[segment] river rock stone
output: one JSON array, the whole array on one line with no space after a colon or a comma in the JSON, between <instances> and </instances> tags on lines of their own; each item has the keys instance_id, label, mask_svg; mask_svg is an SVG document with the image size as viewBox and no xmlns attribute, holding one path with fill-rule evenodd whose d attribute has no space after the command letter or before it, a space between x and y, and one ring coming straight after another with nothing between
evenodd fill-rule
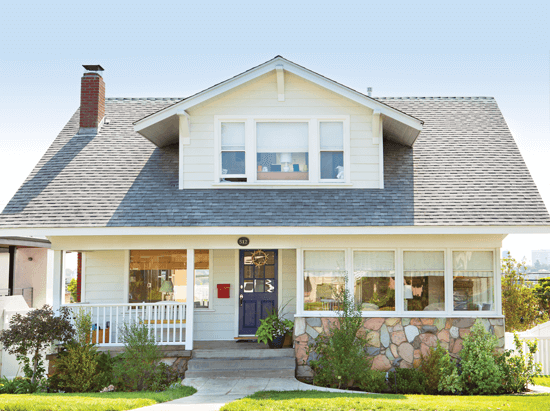
<instances>
[{"instance_id":1,"label":"river rock stone","mask_svg":"<svg viewBox=\"0 0 550 411\"><path fill-rule=\"evenodd\" d=\"M453 325L450 329L450 334L451 338L459 338L459 331L458 327L454 326Z\"/></svg>"},{"instance_id":2,"label":"river rock stone","mask_svg":"<svg viewBox=\"0 0 550 411\"><path fill-rule=\"evenodd\" d=\"M393 344L390 345L390 350L392 354L396 359L397 357L398 359L399 355L397 351L397 345Z\"/></svg>"},{"instance_id":3,"label":"river rock stone","mask_svg":"<svg viewBox=\"0 0 550 411\"><path fill-rule=\"evenodd\" d=\"M449 336L450 338L449 330L443 329L437 335L437 336L441 343L442 342L449 342Z\"/></svg>"},{"instance_id":4,"label":"river rock stone","mask_svg":"<svg viewBox=\"0 0 550 411\"><path fill-rule=\"evenodd\" d=\"M297 336L301 335L305 333L305 318L301 317L297 317L299 318L295 318L294 327L294 334Z\"/></svg>"},{"instance_id":5,"label":"river rock stone","mask_svg":"<svg viewBox=\"0 0 550 411\"><path fill-rule=\"evenodd\" d=\"M364 322L364 328L376 331L380 329L383 324L384 324L385 320L384 318L370 318Z\"/></svg>"},{"instance_id":6,"label":"river rock stone","mask_svg":"<svg viewBox=\"0 0 550 411\"><path fill-rule=\"evenodd\" d=\"M436 334L438 330L436 326L432 325L424 325L422 328L421 332L423 333L427 333Z\"/></svg>"},{"instance_id":7,"label":"river rock stone","mask_svg":"<svg viewBox=\"0 0 550 411\"><path fill-rule=\"evenodd\" d=\"M404 332L403 331L399 331L391 334L391 341L395 344L399 346L402 343L407 340L407 339Z\"/></svg>"},{"instance_id":8,"label":"river rock stone","mask_svg":"<svg viewBox=\"0 0 550 411\"><path fill-rule=\"evenodd\" d=\"M399 345L397 350L399 355L403 360L408 362L408 363L412 364L414 359L414 349L412 345L408 343L401 343L403 344Z\"/></svg>"},{"instance_id":9,"label":"river rock stone","mask_svg":"<svg viewBox=\"0 0 550 411\"><path fill-rule=\"evenodd\" d=\"M376 347L380 347L380 336L379 332L373 331L372 331L368 333L368 345Z\"/></svg>"},{"instance_id":10,"label":"river rock stone","mask_svg":"<svg viewBox=\"0 0 550 411\"><path fill-rule=\"evenodd\" d=\"M404 328L405 334L409 343L411 344L415 337L419 335L419 331L417 327L413 325L409 325Z\"/></svg>"},{"instance_id":11,"label":"river rock stone","mask_svg":"<svg viewBox=\"0 0 550 411\"><path fill-rule=\"evenodd\" d=\"M439 332L441 330L445 327L445 323L447 321L443 318L436 318L434 321L434 326L436 326Z\"/></svg>"},{"instance_id":12,"label":"river rock stone","mask_svg":"<svg viewBox=\"0 0 550 411\"><path fill-rule=\"evenodd\" d=\"M321 318L317 317L313 317L315 318L309 318L306 320L308 325L309 325L312 327L321 327L322 325Z\"/></svg>"},{"instance_id":13,"label":"river rock stone","mask_svg":"<svg viewBox=\"0 0 550 411\"><path fill-rule=\"evenodd\" d=\"M436 347L437 343L437 337L433 334L425 333L427 334L421 334L420 337L421 342L429 347Z\"/></svg>"},{"instance_id":14,"label":"river rock stone","mask_svg":"<svg viewBox=\"0 0 550 411\"><path fill-rule=\"evenodd\" d=\"M452 325L459 328L469 328L473 326L475 322L475 318L461 318L459 319L455 319L452 321Z\"/></svg>"},{"instance_id":15,"label":"river rock stone","mask_svg":"<svg viewBox=\"0 0 550 411\"><path fill-rule=\"evenodd\" d=\"M383 346L387 348L387 346L388 348L391 341L390 340L390 335L387 328L386 324L385 324L381 327L380 332L380 341L382 345Z\"/></svg>"},{"instance_id":16,"label":"river rock stone","mask_svg":"<svg viewBox=\"0 0 550 411\"><path fill-rule=\"evenodd\" d=\"M306 333L314 339L320 334L313 328L308 325L306 327Z\"/></svg>"},{"instance_id":17,"label":"river rock stone","mask_svg":"<svg viewBox=\"0 0 550 411\"><path fill-rule=\"evenodd\" d=\"M388 371L391 367L392 365L389 359L384 355L377 355L374 359L372 367L372 369L380 371Z\"/></svg>"},{"instance_id":18,"label":"river rock stone","mask_svg":"<svg viewBox=\"0 0 550 411\"><path fill-rule=\"evenodd\" d=\"M392 327L396 325L400 322L400 319L398 318L387 318L385 321L386 325Z\"/></svg>"}]
</instances>

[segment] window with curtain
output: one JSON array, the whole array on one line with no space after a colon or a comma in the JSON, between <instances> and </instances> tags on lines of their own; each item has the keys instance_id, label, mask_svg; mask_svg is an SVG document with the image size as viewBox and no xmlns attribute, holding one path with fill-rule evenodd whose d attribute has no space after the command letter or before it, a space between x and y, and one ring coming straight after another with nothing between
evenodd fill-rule
<instances>
[{"instance_id":1,"label":"window with curtain","mask_svg":"<svg viewBox=\"0 0 550 411\"><path fill-rule=\"evenodd\" d=\"M129 288L129 303L146 303L162 301L173 301L186 302L187 268L187 254L186 250L131 250L130 255Z\"/></svg>"},{"instance_id":2,"label":"window with curtain","mask_svg":"<svg viewBox=\"0 0 550 411\"><path fill-rule=\"evenodd\" d=\"M444 251L406 251L403 253L404 289L403 291L405 311L445 311L445 283L444 279L445 269Z\"/></svg>"},{"instance_id":3,"label":"window with curtain","mask_svg":"<svg viewBox=\"0 0 550 411\"><path fill-rule=\"evenodd\" d=\"M395 311L395 255L394 251L354 251L353 258L353 264L355 284L354 297L355 295L355 301L359 306L361 311Z\"/></svg>"},{"instance_id":4,"label":"window with curtain","mask_svg":"<svg viewBox=\"0 0 550 411\"><path fill-rule=\"evenodd\" d=\"M494 310L494 259L492 251L453 251L453 309L456 311L490 311Z\"/></svg>"},{"instance_id":5,"label":"window with curtain","mask_svg":"<svg viewBox=\"0 0 550 411\"><path fill-rule=\"evenodd\" d=\"M319 122L320 148L320 177L322 180L331 179L344 179L344 166L343 131L343 122Z\"/></svg>"},{"instance_id":6,"label":"window with curtain","mask_svg":"<svg viewBox=\"0 0 550 411\"><path fill-rule=\"evenodd\" d=\"M257 180L309 180L309 153L309 135L307 122L257 122L256 127L257 176Z\"/></svg>"},{"instance_id":7,"label":"window with curtain","mask_svg":"<svg viewBox=\"0 0 550 411\"><path fill-rule=\"evenodd\" d=\"M336 293L341 292L345 286L346 269L345 264L345 251L304 251L304 310L309 311L332 311L338 309L336 302Z\"/></svg>"},{"instance_id":8,"label":"window with curtain","mask_svg":"<svg viewBox=\"0 0 550 411\"><path fill-rule=\"evenodd\" d=\"M245 177L245 122L221 122L221 180L236 181Z\"/></svg>"}]
</instances>

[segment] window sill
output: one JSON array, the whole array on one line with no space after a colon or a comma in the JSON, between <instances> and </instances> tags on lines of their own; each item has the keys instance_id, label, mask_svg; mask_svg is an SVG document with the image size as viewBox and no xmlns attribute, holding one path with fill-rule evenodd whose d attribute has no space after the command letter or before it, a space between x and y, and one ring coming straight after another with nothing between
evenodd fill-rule
<instances>
[{"instance_id":1,"label":"window sill","mask_svg":"<svg viewBox=\"0 0 550 411\"><path fill-rule=\"evenodd\" d=\"M236 187L243 188L270 188L274 187L293 188L326 188L349 187L353 187L353 184L344 182L340 183L332 182L320 182L318 183L304 182L274 181L264 180L264 182L228 182L212 183L212 187L221 188L227 187L232 188Z\"/></svg>"},{"instance_id":2,"label":"window sill","mask_svg":"<svg viewBox=\"0 0 550 411\"><path fill-rule=\"evenodd\" d=\"M363 318L486 318L499 319L504 318L504 315L500 315L493 312L476 311L464 312L464 314L448 313L443 311L421 312L400 313L390 312L369 311L361 313ZM305 312L298 314L294 314L294 317L299 318L324 317L330 318L335 317L339 317L338 312L332 311L313 311L309 312Z\"/></svg>"},{"instance_id":3,"label":"window sill","mask_svg":"<svg viewBox=\"0 0 550 411\"><path fill-rule=\"evenodd\" d=\"M194 311L195 313L200 312L214 312L217 310L211 309L206 309L194 308Z\"/></svg>"}]
</instances>

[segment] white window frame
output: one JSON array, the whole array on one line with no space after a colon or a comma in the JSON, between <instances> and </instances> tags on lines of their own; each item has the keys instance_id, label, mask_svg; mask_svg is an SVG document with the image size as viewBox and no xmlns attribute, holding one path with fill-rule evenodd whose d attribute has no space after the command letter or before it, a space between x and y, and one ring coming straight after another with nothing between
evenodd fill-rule
<instances>
[{"instance_id":1,"label":"white window frame","mask_svg":"<svg viewBox=\"0 0 550 411\"><path fill-rule=\"evenodd\" d=\"M338 311L304 311L304 251L345 251L346 270L348 274L348 289L353 300L355 289L353 255L354 251L395 251L395 280L396 284L395 297L395 311L362 311L362 317L367 318L395 317L408 318L502 318L501 295L501 279L500 262L498 258L500 249L490 248L455 248L451 247L443 248L378 248L372 247L364 248L321 247L317 248L298 248L296 258L296 280L297 298L296 317L338 317ZM494 262L494 309L490 311L453 311L453 276L452 251L492 251ZM404 311L404 259L404 251L430 251L443 252L445 264L444 269L445 299L445 311Z\"/></svg>"},{"instance_id":2,"label":"white window frame","mask_svg":"<svg viewBox=\"0 0 550 411\"><path fill-rule=\"evenodd\" d=\"M350 115L345 115L279 116L261 116L222 115L214 117L214 146L216 151L214 169L214 186L224 186L229 184L247 186L254 185L261 186L321 186L325 185L340 186L351 186L350 167L351 163L350 144L351 135L350 130ZM257 180L256 122L308 122L308 131L309 135L308 146L308 157L309 161L308 168L308 180ZM320 122L329 122L343 122L344 142L344 179L320 179ZM226 175L222 177L221 157L221 124L227 122L245 122L245 175ZM220 182L223 177L228 178L246 178L248 182Z\"/></svg>"},{"instance_id":3,"label":"white window frame","mask_svg":"<svg viewBox=\"0 0 550 411\"><path fill-rule=\"evenodd\" d=\"M341 122L341 120L322 119L317 122L318 144L318 161L319 183L337 183L343 180L338 179L322 179L320 175L321 167L321 152L338 152L341 150L325 149L321 149L320 132L321 122L325 123L330 122ZM349 181L346 174L349 169L349 164L350 163L346 164L346 153L350 151L346 149L346 125L344 122L343 127L343 145L342 149L344 160L344 181ZM349 138L348 141L349 144Z\"/></svg>"},{"instance_id":4,"label":"white window frame","mask_svg":"<svg viewBox=\"0 0 550 411\"><path fill-rule=\"evenodd\" d=\"M247 151L248 146L246 137L248 133L248 128L247 119L242 119L236 118L234 119L227 119L219 121L219 124L216 124L216 128L218 136L217 141L217 160L215 163L216 168L215 170L218 182L220 182L221 178L247 178L248 164L249 166ZM222 151L221 138L221 123L245 123L245 146L244 151L245 155L245 174L232 174L222 175L222 152L240 152L244 150L223 150Z\"/></svg>"},{"instance_id":5,"label":"white window frame","mask_svg":"<svg viewBox=\"0 0 550 411\"><path fill-rule=\"evenodd\" d=\"M195 308L193 300L193 307L195 312L215 312L214 301L214 287L213 281L214 277L213 272L213 264L214 260L213 255L213 250L208 248L209 254L209 308ZM194 268L194 280L196 284L196 273ZM193 294L195 297L195 289Z\"/></svg>"},{"instance_id":6,"label":"white window frame","mask_svg":"<svg viewBox=\"0 0 550 411\"><path fill-rule=\"evenodd\" d=\"M500 301L497 302L497 292L497 278L500 278L500 267L498 270L498 276L497 273L497 267L496 267L499 262L496 258L496 254L495 249L456 249L452 248L450 254L450 264L449 266L450 270L451 288L450 292L452 297L454 290L454 272L452 256L452 252L484 252L491 251L493 254L493 309L489 311L476 310L474 311L471 310L457 311L454 310L454 304L451 303L450 310L453 314L458 315L464 314L465 315L470 316L475 314L484 313L491 315L497 314L497 310L494 308L500 307ZM500 290L500 280L498 286Z\"/></svg>"}]
</instances>

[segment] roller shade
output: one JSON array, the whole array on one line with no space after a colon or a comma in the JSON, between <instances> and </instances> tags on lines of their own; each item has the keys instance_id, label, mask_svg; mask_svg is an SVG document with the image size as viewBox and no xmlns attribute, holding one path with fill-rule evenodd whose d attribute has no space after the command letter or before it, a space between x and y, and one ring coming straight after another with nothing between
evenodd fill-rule
<instances>
[{"instance_id":1,"label":"roller shade","mask_svg":"<svg viewBox=\"0 0 550 411\"><path fill-rule=\"evenodd\" d=\"M245 122L223 122L221 125L221 146L222 150L245 150Z\"/></svg>"},{"instance_id":2,"label":"roller shade","mask_svg":"<svg viewBox=\"0 0 550 411\"><path fill-rule=\"evenodd\" d=\"M356 251L354 254L354 274L355 278L368 277L395 277L395 256L393 251Z\"/></svg>"},{"instance_id":3,"label":"roller shade","mask_svg":"<svg viewBox=\"0 0 550 411\"><path fill-rule=\"evenodd\" d=\"M307 276L314 277L344 276L346 275L345 264L345 251L304 251L304 272Z\"/></svg>"},{"instance_id":4,"label":"roller shade","mask_svg":"<svg viewBox=\"0 0 550 411\"><path fill-rule=\"evenodd\" d=\"M320 122L320 146L321 150L328 150L339 151L343 150L343 122Z\"/></svg>"},{"instance_id":5,"label":"roller shade","mask_svg":"<svg viewBox=\"0 0 550 411\"><path fill-rule=\"evenodd\" d=\"M256 149L258 153L269 153L267 152L279 153L308 152L308 122L259 122L256 124L257 142L257 147Z\"/></svg>"}]
</instances>

